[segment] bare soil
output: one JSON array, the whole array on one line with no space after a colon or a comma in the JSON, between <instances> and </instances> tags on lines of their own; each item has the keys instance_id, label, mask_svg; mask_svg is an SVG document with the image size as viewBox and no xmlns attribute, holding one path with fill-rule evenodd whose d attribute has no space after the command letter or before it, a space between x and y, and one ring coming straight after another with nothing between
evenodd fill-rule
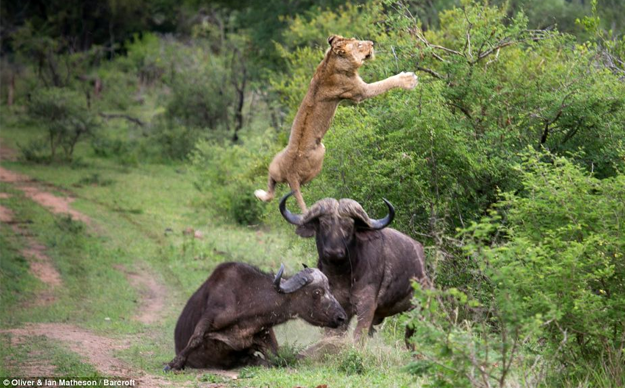
<instances>
[{"instance_id":1,"label":"bare soil","mask_svg":"<svg viewBox=\"0 0 625 388\"><path fill-rule=\"evenodd\" d=\"M63 342L69 350L78 354L87 362L95 367L102 375L106 376L135 379L140 387L167 387L173 385L161 377L147 374L142 374L132 369L122 361L114 357L114 352L126 349L131 345L129 340L112 339L94 334L87 330L72 325L60 323L43 323L39 324L29 324L22 328L4 330L0 332L11 334L11 345L18 345L24 337L44 336L51 339ZM36 376L42 376L39 372Z\"/></svg>"},{"instance_id":2,"label":"bare soil","mask_svg":"<svg viewBox=\"0 0 625 388\"><path fill-rule=\"evenodd\" d=\"M14 213L9 209L0 205L0 222L8 224L13 222L14 218Z\"/></svg>"},{"instance_id":3,"label":"bare soil","mask_svg":"<svg viewBox=\"0 0 625 388\"><path fill-rule=\"evenodd\" d=\"M141 297L138 309L134 319L145 324L151 324L156 322L161 318L166 311L166 301L168 297L168 291L166 287L155 279L155 275L145 264L139 263L137 270L130 271L123 265L116 265L115 268L125 274L131 285L137 289Z\"/></svg>"},{"instance_id":4,"label":"bare soil","mask_svg":"<svg viewBox=\"0 0 625 388\"><path fill-rule=\"evenodd\" d=\"M11 171L0 166L0 181L13 184L19 189L23 191L26 196L46 208L57 214L67 214L74 219L81 221L88 225L92 224L91 219L87 216L71 208L70 205L75 199L69 196L59 197L45 191L33 180L30 177Z\"/></svg>"},{"instance_id":5,"label":"bare soil","mask_svg":"<svg viewBox=\"0 0 625 388\"><path fill-rule=\"evenodd\" d=\"M44 289L38 292L34 300L28 304L36 306L40 306L52 303L55 299L54 290L62 285L61 275L55 267L50 257L45 254L46 247L38 242L32 237L27 235L25 231L17 225L13 211L0 205L0 222L11 225L14 231L26 238L26 247L22 249L21 254L28 260L31 273L47 286Z\"/></svg>"},{"instance_id":6,"label":"bare soil","mask_svg":"<svg viewBox=\"0 0 625 388\"><path fill-rule=\"evenodd\" d=\"M121 360L115 357L113 353L129 348L131 344L131 339L114 339L94 334L87 330L73 325L61 323L41 323L37 324L28 324L24 327L14 329L0 330L0 333L10 334L12 347L24 342L24 338L42 336L62 342L67 345L67 349L78 354L87 362L95 367L98 372L105 376L135 379L140 387L157 387L184 386L189 384L178 382L170 382L159 376L143 373L133 369ZM35 357L27 364L32 366L34 370L24 369L24 365L20 365L20 370L25 373L24 377L45 376L55 377L54 367ZM197 370L198 375L206 373L214 374L233 379L237 379L238 373L234 371L226 371L206 369ZM31 376L26 374L35 372Z\"/></svg>"}]
</instances>

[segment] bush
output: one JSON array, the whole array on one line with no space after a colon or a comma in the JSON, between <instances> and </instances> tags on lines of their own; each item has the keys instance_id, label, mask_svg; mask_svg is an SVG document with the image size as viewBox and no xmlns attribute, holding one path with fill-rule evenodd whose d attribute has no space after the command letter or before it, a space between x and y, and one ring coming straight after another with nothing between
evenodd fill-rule
<instances>
[{"instance_id":1,"label":"bush","mask_svg":"<svg viewBox=\"0 0 625 388\"><path fill-rule=\"evenodd\" d=\"M299 355L303 348L302 346L298 346L296 342L292 344L286 344L279 347L277 354L272 354L270 353L268 362L269 361L275 366L285 368L289 367L293 367L297 365L300 359Z\"/></svg>"},{"instance_id":2,"label":"bush","mask_svg":"<svg viewBox=\"0 0 625 388\"><path fill-rule=\"evenodd\" d=\"M625 346L625 265L623 259L625 248L625 175L599 180L565 158L531 151L522 154L523 163L516 167L521 177L522 191L501 193L499 201L489 215L467 227L460 235L468 259L473 262L471 281L466 283L461 290L453 288L443 291L421 291L417 293L423 307L413 321L420 350L430 362L436 379L455 386L482 386L488 381L502 385L515 368L518 374L525 367L534 373L533 378L540 379L540 368L529 368L537 363L535 354L543 354L545 362L556 363L558 374L584 379L590 375L588 365L605 366L604 357L619 359ZM623 381L622 368L605 368L615 381Z\"/></svg>"},{"instance_id":3,"label":"bush","mask_svg":"<svg viewBox=\"0 0 625 388\"><path fill-rule=\"evenodd\" d=\"M35 94L28 106L28 114L46 128L48 133L47 138L50 153L49 160L55 160L57 156L57 150L62 149L65 160L71 160L76 144L85 136L93 134L100 125L94 113L87 109L84 103L84 97L74 91L63 88L51 88L42 90ZM37 148L32 144L28 150L23 149L24 157L33 157L32 149Z\"/></svg>"},{"instance_id":4,"label":"bush","mask_svg":"<svg viewBox=\"0 0 625 388\"><path fill-rule=\"evenodd\" d=\"M338 370L339 370L349 375L358 374L364 374L366 370L365 365L365 360L363 356L356 348L350 348L340 353L338 363Z\"/></svg>"},{"instance_id":5,"label":"bush","mask_svg":"<svg viewBox=\"0 0 625 388\"><path fill-rule=\"evenodd\" d=\"M150 140L158 150L158 154L167 159L176 160L181 160L187 157L195 147L198 140L203 137L201 129L179 124L163 119L158 119L149 131Z\"/></svg>"},{"instance_id":6,"label":"bush","mask_svg":"<svg viewBox=\"0 0 625 388\"><path fill-rule=\"evenodd\" d=\"M265 206L255 198L253 192L259 183L254 181L246 169L254 162L254 157L250 149L239 146L226 147L206 141L200 141L190 158L197 177L195 181L196 188L207 196L206 201L221 212L227 214L238 223L246 225L258 224L264 213Z\"/></svg>"},{"instance_id":7,"label":"bush","mask_svg":"<svg viewBox=\"0 0 625 388\"><path fill-rule=\"evenodd\" d=\"M108 136L104 134L100 134L92 138L91 145L94 152L97 156L104 157L120 156L125 154L129 152L130 147L129 143L119 139Z\"/></svg>"},{"instance_id":8,"label":"bush","mask_svg":"<svg viewBox=\"0 0 625 388\"><path fill-rule=\"evenodd\" d=\"M141 88L159 86L161 90L159 103L163 105L164 110L147 133L149 141L154 145L153 151L159 152L167 159L183 160L192 151L196 142L201 139L220 141L237 138L236 132L242 128L244 119L242 111L247 91L246 86L249 82L244 57L243 43L235 42L233 38L226 41L197 38L183 43L168 37L159 37L148 34L142 40L137 39L129 45L129 57L116 60L116 66L108 73L115 74L116 70L125 68L137 72ZM119 90L132 87L132 81L123 77ZM120 103L120 108L127 106L130 102Z\"/></svg>"},{"instance_id":9,"label":"bush","mask_svg":"<svg viewBox=\"0 0 625 388\"><path fill-rule=\"evenodd\" d=\"M224 62L226 58L197 50L193 50L187 58L180 57L179 70L172 79L171 86L171 94L166 107L166 114L170 121L191 127L213 130L222 129L227 129L230 124L232 109L235 99L234 90L230 85L230 73Z\"/></svg>"},{"instance_id":10,"label":"bush","mask_svg":"<svg viewBox=\"0 0 625 388\"><path fill-rule=\"evenodd\" d=\"M44 139L36 139L29 141L26 145L22 145L18 143L18 147L22 158L27 161L37 163L45 163L50 161L49 147L48 142Z\"/></svg>"},{"instance_id":11,"label":"bush","mask_svg":"<svg viewBox=\"0 0 625 388\"><path fill-rule=\"evenodd\" d=\"M569 36L553 31L536 31L528 29L526 17L521 13L512 16L503 8L491 7L475 1L463 1L461 7L440 13L441 28L423 31L400 2L378 19L385 21L369 30L367 38L376 41L376 60L362 66L361 73L364 81L373 82L403 71L417 71L421 82L414 91L395 90L354 106L339 106L332 127L323 140L327 150L322 173L304 191L308 202L328 196L356 198L367 210L384 212L381 197L386 197L399 209L395 224L401 230L429 238L440 245L445 244L444 236L481 217L486 209L497 201L497 190L511 191L518 188L518 173L511 165L519 162L518 153L528 146L547 148L557 155L569 157L601 178L613 176L625 166L619 150L625 142L625 83L596 64L596 52L591 45L579 45ZM293 117L316 66L324 55L322 49L303 48L292 52L281 51L289 66L290 77L275 77L273 84ZM290 26L294 36L307 27L314 29L330 17L324 13L309 20L299 19ZM463 276L448 262L449 285Z\"/></svg>"}]
</instances>

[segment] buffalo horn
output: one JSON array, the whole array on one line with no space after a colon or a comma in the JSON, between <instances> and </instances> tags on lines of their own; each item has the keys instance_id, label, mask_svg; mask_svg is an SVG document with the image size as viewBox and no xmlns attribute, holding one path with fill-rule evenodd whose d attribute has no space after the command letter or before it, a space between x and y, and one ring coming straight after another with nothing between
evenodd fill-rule
<instances>
[{"instance_id":1,"label":"buffalo horn","mask_svg":"<svg viewBox=\"0 0 625 388\"><path fill-rule=\"evenodd\" d=\"M289 223L300 226L302 222L302 216L300 215L296 215L292 213L287 209L286 208L286 202L288 198L292 195L293 195L293 191L291 191L291 192L287 194L280 200L279 207L281 214Z\"/></svg>"},{"instance_id":2,"label":"buffalo horn","mask_svg":"<svg viewBox=\"0 0 625 388\"><path fill-rule=\"evenodd\" d=\"M276 289L280 290L281 286L281 280L284 270L284 264L281 264L281 266L274 280L274 285L276 288Z\"/></svg>"},{"instance_id":3,"label":"buffalo horn","mask_svg":"<svg viewBox=\"0 0 625 388\"><path fill-rule=\"evenodd\" d=\"M370 219L370 223L371 225L370 229L375 230L379 230L384 228L388 226L393 220L395 216L395 210L393 206L387 199L383 198L383 202L384 201L388 208L388 214L384 218L380 219Z\"/></svg>"},{"instance_id":4,"label":"buffalo horn","mask_svg":"<svg viewBox=\"0 0 625 388\"><path fill-rule=\"evenodd\" d=\"M313 281L313 277L306 273L306 271L301 271L283 283L281 283L281 278L284 271L284 264L282 264L280 269L278 272L274 281L274 285L278 292L282 293L287 294L294 292Z\"/></svg>"}]
</instances>

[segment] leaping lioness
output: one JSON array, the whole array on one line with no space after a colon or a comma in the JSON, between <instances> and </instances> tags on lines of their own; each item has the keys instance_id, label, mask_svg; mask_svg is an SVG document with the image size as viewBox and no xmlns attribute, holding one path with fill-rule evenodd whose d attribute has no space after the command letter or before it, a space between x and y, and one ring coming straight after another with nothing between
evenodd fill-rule
<instances>
[{"instance_id":1,"label":"leaping lioness","mask_svg":"<svg viewBox=\"0 0 625 388\"><path fill-rule=\"evenodd\" d=\"M268 191L255 190L256 197L263 201L270 201L274 198L276 183L288 182L303 213L307 209L300 190L301 185L309 182L317 176L321 170L326 147L320 142L329 128L340 100L348 99L357 102L376 96L394 88L414 89L417 84L417 78L413 72L404 72L371 84L365 83L357 73L365 60L374 58L373 41L360 41L353 38L349 39L334 34L327 39L330 46L312 78L308 91L295 117L287 147L275 156L269 168Z\"/></svg>"}]
</instances>

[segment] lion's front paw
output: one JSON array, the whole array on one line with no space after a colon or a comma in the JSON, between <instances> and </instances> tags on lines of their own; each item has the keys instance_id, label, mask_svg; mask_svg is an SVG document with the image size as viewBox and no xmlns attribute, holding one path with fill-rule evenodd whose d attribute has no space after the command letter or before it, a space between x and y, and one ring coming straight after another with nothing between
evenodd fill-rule
<instances>
[{"instance_id":1,"label":"lion's front paw","mask_svg":"<svg viewBox=\"0 0 625 388\"><path fill-rule=\"evenodd\" d=\"M403 72L397 75L397 78L398 76L400 82L400 86L405 89L413 89L417 86L418 82L418 79L416 75L412 72Z\"/></svg>"}]
</instances>

